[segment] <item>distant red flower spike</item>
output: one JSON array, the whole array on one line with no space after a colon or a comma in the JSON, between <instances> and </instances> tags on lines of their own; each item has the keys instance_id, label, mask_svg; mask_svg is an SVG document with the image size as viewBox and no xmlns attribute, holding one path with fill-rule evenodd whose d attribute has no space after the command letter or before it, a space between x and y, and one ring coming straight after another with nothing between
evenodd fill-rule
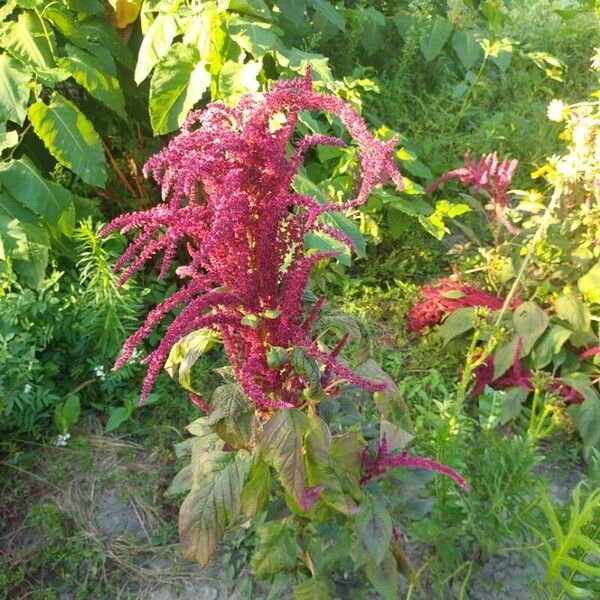
<instances>
[{"instance_id":1,"label":"distant red flower spike","mask_svg":"<svg viewBox=\"0 0 600 600\"><path fill-rule=\"evenodd\" d=\"M520 231L506 219L505 209L509 206L508 190L518 164L516 159L511 160L505 159L500 162L497 152L482 155L477 164L471 159L470 152L466 152L464 158L464 166L445 173L426 189L429 194L449 179L458 178L464 186L470 187L472 193L479 193L483 191L487 193L494 207L498 219L507 229L511 234L516 235Z\"/></svg>"},{"instance_id":2,"label":"distant red flower spike","mask_svg":"<svg viewBox=\"0 0 600 600\"><path fill-rule=\"evenodd\" d=\"M440 279L437 283L424 286L421 290L422 300L413 304L408 314L408 326L411 331L416 331L428 326L432 326L440 323L445 315L451 313L460 308L479 306L486 307L492 310L500 310L505 300L473 286L462 284L459 279ZM511 308L516 308L522 301L516 298L511 304Z\"/></svg>"}]
</instances>

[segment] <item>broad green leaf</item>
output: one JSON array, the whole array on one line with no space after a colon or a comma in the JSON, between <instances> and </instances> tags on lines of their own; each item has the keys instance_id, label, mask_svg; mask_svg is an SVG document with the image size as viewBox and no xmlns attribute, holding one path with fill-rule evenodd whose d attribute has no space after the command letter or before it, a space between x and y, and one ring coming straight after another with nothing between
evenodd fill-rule
<instances>
[{"instance_id":1,"label":"broad green leaf","mask_svg":"<svg viewBox=\"0 0 600 600\"><path fill-rule=\"evenodd\" d=\"M265 425L259 444L264 460L276 470L284 487L300 506L306 506L306 490L303 446L304 436L308 428L308 419L304 413L296 409L284 409L276 412Z\"/></svg>"},{"instance_id":2,"label":"broad green leaf","mask_svg":"<svg viewBox=\"0 0 600 600\"><path fill-rule=\"evenodd\" d=\"M318 364L313 358L309 357L303 349L296 346L292 351L291 358L291 363L295 371L302 377L308 381L310 395L316 395L319 391L321 386L320 381L321 374Z\"/></svg>"},{"instance_id":3,"label":"broad green leaf","mask_svg":"<svg viewBox=\"0 0 600 600\"><path fill-rule=\"evenodd\" d=\"M473 32L460 30L455 32L452 38L452 45L459 59L466 70L468 70L483 58L483 51L478 41Z\"/></svg>"},{"instance_id":4,"label":"broad green leaf","mask_svg":"<svg viewBox=\"0 0 600 600\"><path fill-rule=\"evenodd\" d=\"M2 123L0 126L0 153L6 149L12 148L17 145L19 141L19 136L16 130L6 131L6 124Z\"/></svg>"},{"instance_id":5,"label":"broad green leaf","mask_svg":"<svg viewBox=\"0 0 600 600\"><path fill-rule=\"evenodd\" d=\"M331 596L328 588L325 582L314 577L312 577L299 584L294 587L294 600L330 600Z\"/></svg>"},{"instance_id":6,"label":"broad green leaf","mask_svg":"<svg viewBox=\"0 0 600 600\"><path fill-rule=\"evenodd\" d=\"M241 494L241 503L244 514L250 518L255 518L263 509L268 501L271 488L271 475L269 466L262 460L258 457L254 462L250 469L248 481L244 487Z\"/></svg>"},{"instance_id":7,"label":"broad green leaf","mask_svg":"<svg viewBox=\"0 0 600 600\"><path fill-rule=\"evenodd\" d=\"M69 8L75 12L79 12L89 14L102 14L105 12L105 8L99 0L67 0L67 4Z\"/></svg>"},{"instance_id":8,"label":"broad green leaf","mask_svg":"<svg viewBox=\"0 0 600 600\"><path fill-rule=\"evenodd\" d=\"M233 383L222 385L216 388L213 394L211 402L211 412L207 417L206 421L224 441L234 448L241 448L246 446L249 442L252 434L251 427L253 411L240 384Z\"/></svg>"},{"instance_id":9,"label":"broad green leaf","mask_svg":"<svg viewBox=\"0 0 600 600\"><path fill-rule=\"evenodd\" d=\"M398 10L395 14L393 18L394 23L401 37L406 41L408 34L415 23L415 16L411 12L404 10Z\"/></svg>"},{"instance_id":10,"label":"broad green leaf","mask_svg":"<svg viewBox=\"0 0 600 600\"><path fill-rule=\"evenodd\" d=\"M0 181L2 185L18 202L46 220L52 226L57 226L62 215L72 207L72 197L70 192L61 186L42 177L27 155L17 160L0 163Z\"/></svg>"},{"instance_id":11,"label":"broad green leaf","mask_svg":"<svg viewBox=\"0 0 600 600\"><path fill-rule=\"evenodd\" d=\"M134 77L135 81L138 85L145 80L157 63L169 52L174 38L177 33L177 23L174 15L170 13L164 13L160 12L156 17L148 30L145 34L141 43L136 64Z\"/></svg>"},{"instance_id":12,"label":"broad green leaf","mask_svg":"<svg viewBox=\"0 0 600 600\"><path fill-rule=\"evenodd\" d=\"M27 106L30 94L29 82L31 81L32 74L23 69L21 65L7 54L0 54L0 115L6 119L22 125L27 115Z\"/></svg>"},{"instance_id":13,"label":"broad green leaf","mask_svg":"<svg viewBox=\"0 0 600 600\"><path fill-rule=\"evenodd\" d=\"M228 104L235 104L243 96L250 93L255 93L259 90L258 76L262 68L262 61L252 61L241 63L229 60L224 63L219 74L219 94Z\"/></svg>"},{"instance_id":14,"label":"broad green leaf","mask_svg":"<svg viewBox=\"0 0 600 600\"><path fill-rule=\"evenodd\" d=\"M386 508L380 499L371 495L367 495L361 505L360 510L356 518L356 530L360 541L376 565L380 565L388 551L392 536L392 522L389 514Z\"/></svg>"},{"instance_id":15,"label":"broad green leaf","mask_svg":"<svg viewBox=\"0 0 600 600\"><path fill-rule=\"evenodd\" d=\"M551 324L540 339L535 345L532 351L533 366L537 369L545 368L559 352L571 335L573 331L558 324Z\"/></svg>"},{"instance_id":16,"label":"broad green leaf","mask_svg":"<svg viewBox=\"0 0 600 600\"><path fill-rule=\"evenodd\" d=\"M239 13L246 14L268 20L271 18L271 12L263 0L229 0L229 4L228 9Z\"/></svg>"},{"instance_id":17,"label":"broad green leaf","mask_svg":"<svg viewBox=\"0 0 600 600\"><path fill-rule=\"evenodd\" d=\"M366 257L366 243L364 238L355 222L350 219L343 214L336 212L324 213L319 219L325 223L330 224L336 227L351 238L354 243L354 250L358 256L363 258Z\"/></svg>"},{"instance_id":18,"label":"broad green leaf","mask_svg":"<svg viewBox=\"0 0 600 600\"><path fill-rule=\"evenodd\" d=\"M499 346L494 353L494 372L493 379L495 380L506 372L514 363L515 352L517 347L519 336L515 336ZM523 356L523 350L520 355Z\"/></svg>"},{"instance_id":19,"label":"broad green leaf","mask_svg":"<svg viewBox=\"0 0 600 600\"><path fill-rule=\"evenodd\" d=\"M323 252L338 252L337 256L334 257L340 264L348 267L352 265L352 259L350 251L347 245L324 232L310 232L305 234L304 238L304 242L307 248L311 250L315 250Z\"/></svg>"},{"instance_id":20,"label":"broad green leaf","mask_svg":"<svg viewBox=\"0 0 600 600\"><path fill-rule=\"evenodd\" d=\"M594 304L600 304L600 262L598 262L585 274L578 279L578 287L587 302Z\"/></svg>"},{"instance_id":21,"label":"broad green leaf","mask_svg":"<svg viewBox=\"0 0 600 600\"><path fill-rule=\"evenodd\" d=\"M301 75L305 75L308 66L310 65L315 80L319 80L333 87L334 82L330 67L329 68L328 58L320 54L306 52L294 47L276 53L277 60L281 66Z\"/></svg>"},{"instance_id":22,"label":"broad green leaf","mask_svg":"<svg viewBox=\"0 0 600 600\"><path fill-rule=\"evenodd\" d=\"M384 15L372 6L369 6L361 11L362 25L361 44L369 56L375 54L382 46L385 40L385 27L386 23Z\"/></svg>"},{"instance_id":23,"label":"broad green leaf","mask_svg":"<svg viewBox=\"0 0 600 600\"><path fill-rule=\"evenodd\" d=\"M479 421L482 428L487 429L492 429L504 424L517 417L520 413L529 393L526 389L519 387L510 388L509 390L498 390L486 387L485 392L479 396Z\"/></svg>"},{"instance_id":24,"label":"broad green leaf","mask_svg":"<svg viewBox=\"0 0 600 600\"><path fill-rule=\"evenodd\" d=\"M409 410L396 384L381 368L374 359L370 358L359 366L356 371L360 375L376 382L383 382L387 384L387 388L383 391L374 393L373 398L378 409L388 420L400 426L407 432L414 435L415 431L412 423Z\"/></svg>"},{"instance_id":25,"label":"broad green leaf","mask_svg":"<svg viewBox=\"0 0 600 600\"><path fill-rule=\"evenodd\" d=\"M186 465L176 474L171 483L165 492L165 496L169 497L173 497L190 491L193 483L193 473L192 464Z\"/></svg>"},{"instance_id":26,"label":"broad green leaf","mask_svg":"<svg viewBox=\"0 0 600 600\"><path fill-rule=\"evenodd\" d=\"M359 440L356 433L349 433L332 437L327 463L321 463L319 473L322 479L314 482L326 485L321 497L325 503L343 514L350 516L355 515L358 511L357 501L361 499L362 495L360 480L362 473L362 458L365 447L365 443Z\"/></svg>"},{"instance_id":27,"label":"broad green leaf","mask_svg":"<svg viewBox=\"0 0 600 600\"><path fill-rule=\"evenodd\" d=\"M149 107L151 124L155 134L164 134L179 128L183 123L188 113L201 98L210 86L210 76L206 69L204 64L200 62L200 56L196 48L177 43L173 45L170 51L157 65L152 76L150 87Z\"/></svg>"},{"instance_id":28,"label":"broad green leaf","mask_svg":"<svg viewBox=\"0 0 600 600\"><path fill-rule=\"evenodd\" d=\"M252 557L251 564L257 576L264 578L274 575L282 571L286 571L295 567L301 550L295 540L289 523L284 520L276 522L271 522L257 528L257 541L255 553Z\"/></svg>"},{"instance_id":29,"label":"broad green leaf","mask_svg":"<svg viewBox=\"0 0 600 600\"><path fill-rule=\"evenodd\" d=\"M231 38L244 50L248 53L257 58L264 56L269 51L281 50L283 48L279 38L274 32L269 23L254 21L250 19L238 16L232 16L227 23L227 30Z\"/></svg>"},{"instance_id":30,"label":"broad green leaf","mask_svg":"<svg viewBox=\"0 0 600 600\"><path fill-rule=\"evenodd\" d=\"M377 564L371 560L367 562L365 571L368 578L377 592L386 600L398 600L398 590L399 576L395 559L390 551L387 551L380 564Z\"/></svg>"},{"instance_id":31,"label":"broad green leaf","mask_svg":"<svg viewBox=\"0 0 600 600\"><path fill-rule=\"evenodd\" d=\"M522 350L522 357L528 355L532 348L548 327L549 321L547 316L543 310L533 301L529 301L523 303L516 308L513 313L513 321L517 334L522 340L523 347Z\"/></svg>"},{"instance_id":32,"label":"broad green leaf","mask_svg":"<svg viewBox=\"0 0 600 600\"><path fill-rule=\"evenodd\" d=\"M170 376L173 377L177 374L179 382L186 390L193 392L192 381L192 368L199 358L208 351L219 341L220 337L218 333L209 328L202 328L185 336L172 347L164 367Z\"/></svg>"},{"instance_id":33,"label":"broad green leaf","mask_svg":"<svg viewBox=\"0 0 600 600\"><path fill-rule=\"evenodd\" d=\"M424 31L420 41L420 48L425 59L428 63L438 56L450 36L452 29L450 22L445 19L436 16L431 21Z\"/></svg>"},{"instance_id":34,"label":"broad green leaf","mask_svg":"<svg viewBox=\"0 0 600 600\"><path fill-rule=\"evenodd\" d=\"M16 58L25 64L32 67L37 71L48 71L56 66L54 58L56 50L55 40L53 35L49 33L47 38L42 25L32 12L26 11L20 13L16 21L7 22L0 25L0 45Z\"/></svg>"},{"instance_id":35,"label":"broad green leaf","mask_svg":"<svg viewBox=\"0 0 600 600\"><path fill-rule=\"evenodd\" d=\"M116 429L126 422L130 417L130 415L126 408L122 407L117 407L111 409L108 420L105 427L105 432L110 432Z\"/></svg>"},{"instance_id":36,"label":"broad green leaf","mask_svg":"<svg viewBox=\"0 0 600 600\"><path fill-rule=\"evenodd\" d=\"M575 332L587 332L590 330L591 316L589 309L584 303L573 295L569 294L562 294L555 302L556 315L561 319L565 320Z\"/></svg>"},{"instance_id":37,"label":"broad green leaf","mask_svg":"<svg viewBox=\"0 0 600 600\"><path fill-rule=\"evenodd\" d=\"M241 493L245 476L246 464L238 452L217 452L206 455L204 469L204 477L198 486L192 489L180 508L179 529L182 552L186 559L195 560L202 566L206 565L217 547L218 542L226 529L238 516L241 510Z\"/></svg>"},{"instance_id":38,"label":"broad green leaf","mask_svg":"<svg viewBox=\"0 0 600 600\"><path fill-rule=\"evenodd\" d=\"M52 156L65 166L71 170L85 182L93 186L103 186L106 180L105 161L100 139L92 124L78 108L71 102L55 91L51 97L49 106L40 100L30 106L28 112L31 123L35 132L42 141Z\"/></svg>"},{"instance_id":39,"label":"broad green leaf","mask_svg":"<svg viewBox=\"0 0 600 600\"><path fill-rule=\"evenodd\" d=\"M278 5L281 10L282 16L291 22L297 27L301 24L307 21L305 12L306 10L306 0L278 0Z\"/></svg>"},{"instance_id":40,"label":"broad green leaf","mask_svg":"<svg viewBox=\"0 0 600 600\"><path fill-rule=\"evenodd\" d=\"M579 431L583 444L584 456L589 457L594 449L600 450L600 399L591 397L586 399L580 404L569 408L569 413L574 419L578 431Z\"/></svg>"},{"instance_id":41,"label":"broad green leaf","mask_svg":"<svg viewBox=\"0 0 600 600\"><path fill-rule=\"evenodd\" d=\"M66 43L65 48L68 57L59 59L59 65L70 72L75 80L90 93L90 95L121 117L126 119L125 100L117 78L116 67L111 55L108 51L103 52L99 49L93 54Z\"/></svg>"},{"instance_id":42,"label":"broad green leaf","mask_svg":"<svg viewBox=\"0 0 600 600\"><path fill-rule=\"evenodd\" d=\"M308 0L308 4L318 13L320 14L340 31L345 31L345 19L341 13L327 0Z\"/></svg>"},{"instance_id":43,"label":"broad green leaf","mask_svg":"<svg viewBox=\"0 0 600 600\"><path fill-rule=\"evenodd\" d=\"M464 307L454 311L447 316L440 328L440 332L442 336L444 345L448 344L453 339L474 328L473 318L477 310L476 307Z\"/></svg>"},{"instance_id":44,"label":"broad green leaf","mask_svg":"<svg viewBox=\"0 0 600 600\"><path fill-rule=\"evenodd\" d=\"M102 53L108 51L121 64L128 69L134 69L134 61L131 52L107 20L102 18L88 19L81 21L77 20L70 12L56 3L48 5L44 11L44 16L48 18L64 36L73 44L92 53L100 49Z\"/></svg>"}]
</instances>

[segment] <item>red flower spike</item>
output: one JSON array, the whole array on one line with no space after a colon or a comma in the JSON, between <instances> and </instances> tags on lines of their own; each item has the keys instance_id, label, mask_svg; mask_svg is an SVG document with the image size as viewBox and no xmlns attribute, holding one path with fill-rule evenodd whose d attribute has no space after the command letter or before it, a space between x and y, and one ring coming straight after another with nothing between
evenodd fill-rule
<instances>
[{"instance_id":1,"label":"red flower spike","mask_svg":"<svg viewBox=\"0 0 600 600\"><path fill-rule=\"evenodd\" d=\"M321 231L352 248L354 243L346 235L321 223L318 218L326 212L341 211L364 204L374 185L391 180L402 190L402 177L393 159L395 140L383 141L374 138L355 109L338 97L314 92L309 70L305 78L280 82L264 95L246 96L234 108L215 101L204 110L191 112L178 135L146 164L143 173L154 178L161 188L163 202L149 210L118 216L102 232L138 233L116 265L124 281L161 253L160 277L166 274L177 252L187 252L188 262L175 270L178 276L190 281L149 313L144 325L127 340L115 367L123 366L133 351L171 311L184 307L168 328L159 346L144 360L149 366L142 390L142 400L147 397L174 344L187 334L205 326L218 330L237 378L257 410L264 411L299 405L303 383L290 368L269 368L267 358L271 346L299 346L326 366L327 372L370 390L381 390L386 386L357 376L332 354L318 350L310 330L323 303L319 301L307 319L302 298L315 262L333 257L335 253L311 254L303 243L307 233ZM339 118L358 147L361 178L356 196L340 203L322 203L293 191L292 183L306 151L316 145L344 146L342 139L314 134L299 141L288 159L299 113L304 110L329 112ZM282 127L273 128L274 116L284 118ZM250 327L244 317L254 315L257 322Z\"/></svg>"}]
</instances>

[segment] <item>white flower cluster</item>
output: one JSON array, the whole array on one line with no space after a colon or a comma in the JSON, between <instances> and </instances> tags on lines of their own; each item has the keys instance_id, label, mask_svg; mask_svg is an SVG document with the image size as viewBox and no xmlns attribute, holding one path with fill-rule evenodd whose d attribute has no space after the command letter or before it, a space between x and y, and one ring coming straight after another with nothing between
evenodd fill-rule
<instances>
[{"instance_id":1,"label":"white flower cluster","mask_svg":"<svg viewBox=\"0 0 600 600\"><path fill-rule=\"evenodd\" d=\"M97 377L102 381L104 381L106 377L105 367L103 365L99 365L95 367L94 368L94 372L96 376Z\"/></svg>"},{"instance_id":2,"label":"white flower cluster","mask_svg":"<svg viewBox=\"0 0 600 600\"><path fill-rule=\"evenodd\" d=\"M63 434L59 434L54 442L54 445L59 447L63 447L68 445L68 440L71 438L70 433L66 432L68 433Z\"/></svg>"},{"instance_id":3,"label":"white flower cluster","mask_svg":"<svg viewBox=\"0 0 600 600\"><path fill-rule=\"evenodd\" d=\"M31 384L30 383L26 383L23 390L23 394L27 394L31 393L32 389L33 389Z\"/></svg>"}]
</instances>

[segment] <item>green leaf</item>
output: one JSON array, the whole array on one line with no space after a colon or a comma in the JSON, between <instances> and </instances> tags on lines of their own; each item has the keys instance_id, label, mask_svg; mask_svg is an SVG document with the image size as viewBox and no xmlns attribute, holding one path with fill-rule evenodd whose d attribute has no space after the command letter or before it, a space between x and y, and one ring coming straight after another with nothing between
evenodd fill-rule
<instances>
[{"instance_id":1,"label":"green leaf","mask_svg":"<svg viewBox=\"0 0 600 600\"><path fill-rule=\"evenodd\" d=\"M595 304L600 304L600 262L598 262L585 274L578 279L578 287L587 302Z\"/></svg>"},{"instance_id":2,"label":"green leaf","mask_svg":"<svg viewBox=\"0 0 600 600\"><path fill-rule=\"evenodd\" d=\"M345 19L341 13L337 11L336 7L326 0L308 0L308 4L319 14L336 27L338 30L343 32L345 29Z\"/></svg>"},{"instance_id":3,"label":"green leaf","mask_svg":"<svg viewBox=\"0 0 600 600\"><path fill-rule=\"evenodd\" d=\"M425 30L420 40L420 48L425 59L428 63L438 56L450 36L452 30L452 26L449 21L440 17L434 17Z\"/></svg>"},{"instance_id":4,"label":"green leaf","mask_svg":"<svg viewBox=\"0 0 600 600\"><path fill-rule=\"evenodd\" d=\"M232 16L227 23L227 30L231 38L246 52L257 58L264 56L268 51L282 50L283 48L279 38L273 31L269 23L254 21L250 19L238 16Z\"/></svg>"},{"instance_id":5,"label":"green leaf","mask_svg":"<svg viewBox=\"0 0 600 600\"><path fill-rule=\"evenodd\" d=\"M99 0L67 0L67 4L69 8L75 12L79 12L87 14L102 14L105 12L105 8Z\"/></svg>"},{"instance_id":6,"label":"green leaf","mask_svg":"<svg viewBox=\"0 0 600 600\"><path fill-rule=\"evenodd\" d=\"M158 14L145 34L141 43L136 64L134 77L135 81L138 85L145 80L155 66L169 51L172 45L173 40L177 33L177 23L174 15L170 13L161 13Z\"/></svg>"},{"instance_id":7,"label":"green leaf","mask_svg":"<svg viewBox=\"0 0 600 600\"><path fill-rule=\"evenodd\" d=\"M352 259L348 246L342 242L323 232L310 232L305 234L304 239L304 243L308 249L324 252L337 252L338 254L335 258L340 264L348 267L352 265Z\"/></svg>"},{"instance_id":8,"label":"green leaf","mask_svg":"<svg viewBox=\"0 0 600 600\"><path fill-rule=\"evenodd\" d=\"M199 358L206 353L219 341L220 337L218 333L209 328L202 328L185 336L172 347L164 367L172 379L177 374L179 382L186 390L194 392L192 384L192 368Z\"/></svg>"},{"instance_id":9,"label":"green leaf","mask_svg":"<svg viewBox=\"0 0 600 600\"><path fill-rule=\"evenodd\" d=\"M369 6L361 11L362 25L361 44L369 56L375 54L382 46L385 40L385 27L386 23L384 15L372 6Z\"/></svg>"},{"instance_id":10,"label":"green leaf","mask_svg":"<svg viewBox=\"0 0 600 600\"><path fill-rule=\"evenodd\" d=\"M61 434L67 433L78 421L80 414L80 404L79 397L75 395L70 395L65 401L58 404L55 408L54 418L57 426Z\"/></svg>"},{"instance_id":11,"label":"green leaf","mask_svg":"<svg viewBox=\"0 0 600 600\"><path fill-rule=\"evenodd\" d=\"M591 315L587 306L580 300L571 294L562 294L555 302L556 315L567 322L575 332L586 332L590 331L591 319Z\"/></svg>"},{"instance_id":12,"label":"green leaf","mask_svg":"<svg viewBox=\"0 0 600 600\"><path fill-rule=\"evenodd\" d=\"M228 104L236 104L241 97L250 93L255 93L259 90L258 76L262 68L262 62L258 61L250 61L245 63L241 63L229 60L225 62L219 74L219 94Z\"/></svg>"},{"instance_id":13,"label":"green leaf","mask_svg":"<svg viewBox=\"0 0 600 600\"><path fill-rule=\"evenodd\" d=\"M67 56L59 60L59 65L70 72L75 80L90 93L90 95L121 117L125 119L126 117L124 96L117 78L116 67L111 55L107 50L103 52L99 49L93 54L66 43L65 48Z\"/></svg>"},{"instance_id":14,"label":"green leaf","mask_svg":"<svg viewBox=\"0 0 600 600\"><path fill-rule=\"evenodd\" d=\"M266 19L267 21L272 17L269 9L263 0L229 0L228 10Z\"/></svg>"},{"instance_id":15,"label":"green leaf","mask_svg":"<svg viewBox=\"0 0 600 600\"><path fill-rule=\"evenodd\" d=\"M200 62L200 56L196 48L177 43L172 46L170 51L159 63L153 73L150 85L149 107L151 124L155 134L164 134L179 128L183 123L189 112L209 88L210 84L210 75L207 71L204 64Z\"/></svg>"},{"instance_id":16,"label":"green leaf","mask_svg":"<svg viewBox=\"0 0 600 600\"><path fill-rule=\"evenodd\" d=\"M392 522L389 514L382 501L372 495L367 495L361 505L360 510L356 518L356 530L360 541L371 557L376 565L380 565L388 551L392 536Z\"/></svg>"},{"instance_id":17,"label":"green leaf","mask_svg":"<svg viewBox=\"0 0 600 600\"><path fill-rule=\"evenodd\" d=\"M193 482L193 469L191 463L183 467L175 476L171 483L165 492L165 496L170 497L178 496L191 490Z\"/></svg>"},{"instance_id":18,"label":"green leaf","mask_svg":"<svg viewBox=\"0 0 600 600\"><path fill-rule=\"evenodd\" d=\"M27 155L17 160L0 163L0 181L5 189L20 203L30 209L35 213L45 219L52 226L57 226L64 213L72 208L72 196L70 192L61 186L42 177Z\"/></svg>"},{"instance_id":19,"label":"green leaf","mask_svg":"<svg viewBox=\"0 0 600 600\"><path fill-rule=\"evenodd\" d=\"M257 576L264 578L269 577L283 571L289 570L295 567L299 555L301 551L293 536L290 524L285 520L277 522L271 522L257 528L257 541L256 550L251 560L251 564Z\"/></svg>"},{"instance_id":20,"label":"green leaf","mask_svg":"<svg viewBox=\"0 0 600 600\"><path fill-rule=\"evenodd\" d=\"M454 311L447 316L440 328L440 332L442 336L444 345L448 344L453 339L474 328L473 318L477 310L476 307L464 307Z\"/></svg>"},{"instance_id":21,"label":"green leaf","mask_svg":"<svg viewBox=\"0 0 600 600\"><path fill-rule=\"evenodd\" d=\"M545 368L559 352L571 335L572 331L558 324L551 324L533 348L532 353L533 366L537 369Z\"/></svg>"},{"instance_id":22,"label":"green leaf","mask_svg":"<svg viewBox=\"0 0 600 600\"><path fill-rule=\"evenodd\" d=\"M387 386L384 391L374 393L373 398L378 409L388 420L400 426L407 432L414 435L415 431L411 419L409 410L396 384L381 368L374 359L371 358L361 364L356 371L360 375L376 382L384 382Z\"/></svg>"},{"instance_id":23,"label":"green leaf","mask_svg":"<svg viewBox=\"0 0 600 600\"><path fill-rule=\"evenodd\" d=\"M305 414L297 409L284 409L276 412L266 423L259 443L261 452L266 463L273 467L280 477L282 485L300 506L306 506L306 491L303 447L304 435L308 428L308 420Z\"/></svg>"},{"instance_id":24,"label":"green leaf","mask_svg":"<svg viewBox=\"0 0 600 600\"><path fill-rule=\"evenodd\" d=\"M202 566L206 565L217 547L218 542L229 525L239 516L241 509L241 494L247 465L237 452L216 452L205 454L203 478L197 487L192 489L180 508L179 529L182 552L186 559L195 560Z\"/></svg>"},{"instance_id":25,"label":"green leaf","mask_svg":"<svg viewBox=\"0 0 600 600\"><path fill-rule=\"evenodd\" d=\"M213 394L211 402L211 411L206 421L224 441L234 448L242 448L248 444L252 435L251 427L253 411L240 384L233 383L222 385L216 388Z\"/></svg>"},{"instance_id":26,"label":"green leaf","mask_svg":"<svg viewBox=\"0 0 600 600\"><path fill-rule=\"evenodd\" d=\"M32 67L37 71L48 71L56 66L54 58L56 49L54 37L50 35L47 39L42 25L32 12L26 11L20 13L16 21L7 22L0 25L0 47L4 48L12 55L23 63Z\"/></svg>"},{"instance_id":27,"label":"green leaf","mask_svg":"<svg viewBox=\"0 0 600 600\"><path fill-rule=\"evenodd\" d=\"M7 54L0 54L0 114L6 119L22 125L27 115L27 106L30 94L29 82L31 81L32 74L23 69L21 65Z\"/></svg>"},{"instance_id":28,"label":"green leaf","mask_svg":"<svg viewBox=\"0 0 600 600\"><path fill-rule=\"evenodd\" d=\"M105 18L98 18L82 21L78 20L67 10L56 3L47 5L44 11L44 16L50 20L62 34L66 38L73 44L92 53L96 53L97 49L103 52L108 51L118 62L128 69L133 69L134 65L133 57L129 49Z\"/></svg>"},{"instance_id":29,"label":"green leaf","mask_svg":"<svg viewBox=\"0 0 600 600\"><path fill-rule=\"evenodd\" d=\"M368 560L365 571L368 578L377 592L386 600L397 600L398 596L398 590L399 576L395 560L391 552L387 550L381 563L377 565L374 561Z\"/></svg>"},{"instance_id":30,"label":"green leaf","mask_svg":"<svg viewBox=\"0 0 600 600\"><path fill-rule=\"evenodd\" d=\"M354 243L356 255L360 257L366 257L366 243L364 238L355 222L344 215L344 214L334 212L332 213L324 213L320 218L321 221L336 227L351 238Z\"/></svg>"},{"instance_id":31,"label":"green leaf","mask_svg":"<svg viewBox=\"0 0 600 600\"><path fill-rule=\"evenodd\" d=\"M459 59L467 71L483 58L483 51L476 37L472 32L459 30L455 32L452 38L452 45Z\"/></svg>"},{"instance_id":32,"label":"green leaf","mask_svg":"<svg viewBox=\"0 0 600 600\"><path fill-rule=\"evenodd\" d=\"M13 130L9 131L6 131L6 124L1 122L0 127L0 155L3 150L7 149L12 148L18 144L19 140L19 136L17 132Z\"/></svg>"},{"instance_id":33,"label":"green leaf","mask_svg":"<svg viewBox=\"0 0 600 600\"><path fill-rule=\"evenodd\" d=\"M528 301L518 306L513 313L513 321L517 334L523 341L522 357L527 356L537 341L547 329L549 322L548 318L543 309L533 301Z\"/></svg>"},{"instance_id":34,"label":"green leaf","mask_svg":"<svg viewBox=\"0 0 600 600\"><path fill-rule=\"evenodd\" d=\"M115 408L111 408L108 420L105 427L105 432L110 432L116 429L123 424L130 418L130 414L125 407L117 407Z\"/></svg>"},{"instance_id":35,"label":"green leaf","mask_svg":"<svg viewBox=\"0 0 600 600\"><path fill-rule=\"evenodd\" d=\"M85 182L93 186L103 186L106 180L105 160L99 137L92 124L78 108L71 102L55 91L48 106L39 100L29 107L29 117L34 130L49 151L58 161L71 170Z\"/></svg>"},{"instance_id":36,"label":"green leaf","mask_svg":"<svg viewBox=\"0 0 600 600\"><path fill-rule=\"evenodd\" d=\"M244 487L241 494L241 501L242 509L245 515L252 519L256 517L264 508L269 498L271 487L271 475L269 466L262 459L256 459L250 470L248 481Z\"/></svg>"},{"instance_id":37,"label":"green leaf","mask_svg":"<svg viewBox=\"0 0 600 600\"><path fill-rule=\"evenodd\" d=\"M294 600L330 600L331 596L328 588L325 582L314 577L311 578L299 584L294 587Z\"/></svg>"},{"instance_id":38,"label":"green leaf","mask_svg":"<svg viewBox=\"0 0 600 600\"><path fill-rule=\"evenodd\" d=\"M309 393L314 396L318 393L321 387L320 380L321 375L319 367L317 363L313 358L309 357L303 349L296 346L292 351L291 358L291 363L295 371L302 377L308 381L309 385Z\"/></svg>"}]
</instances>

